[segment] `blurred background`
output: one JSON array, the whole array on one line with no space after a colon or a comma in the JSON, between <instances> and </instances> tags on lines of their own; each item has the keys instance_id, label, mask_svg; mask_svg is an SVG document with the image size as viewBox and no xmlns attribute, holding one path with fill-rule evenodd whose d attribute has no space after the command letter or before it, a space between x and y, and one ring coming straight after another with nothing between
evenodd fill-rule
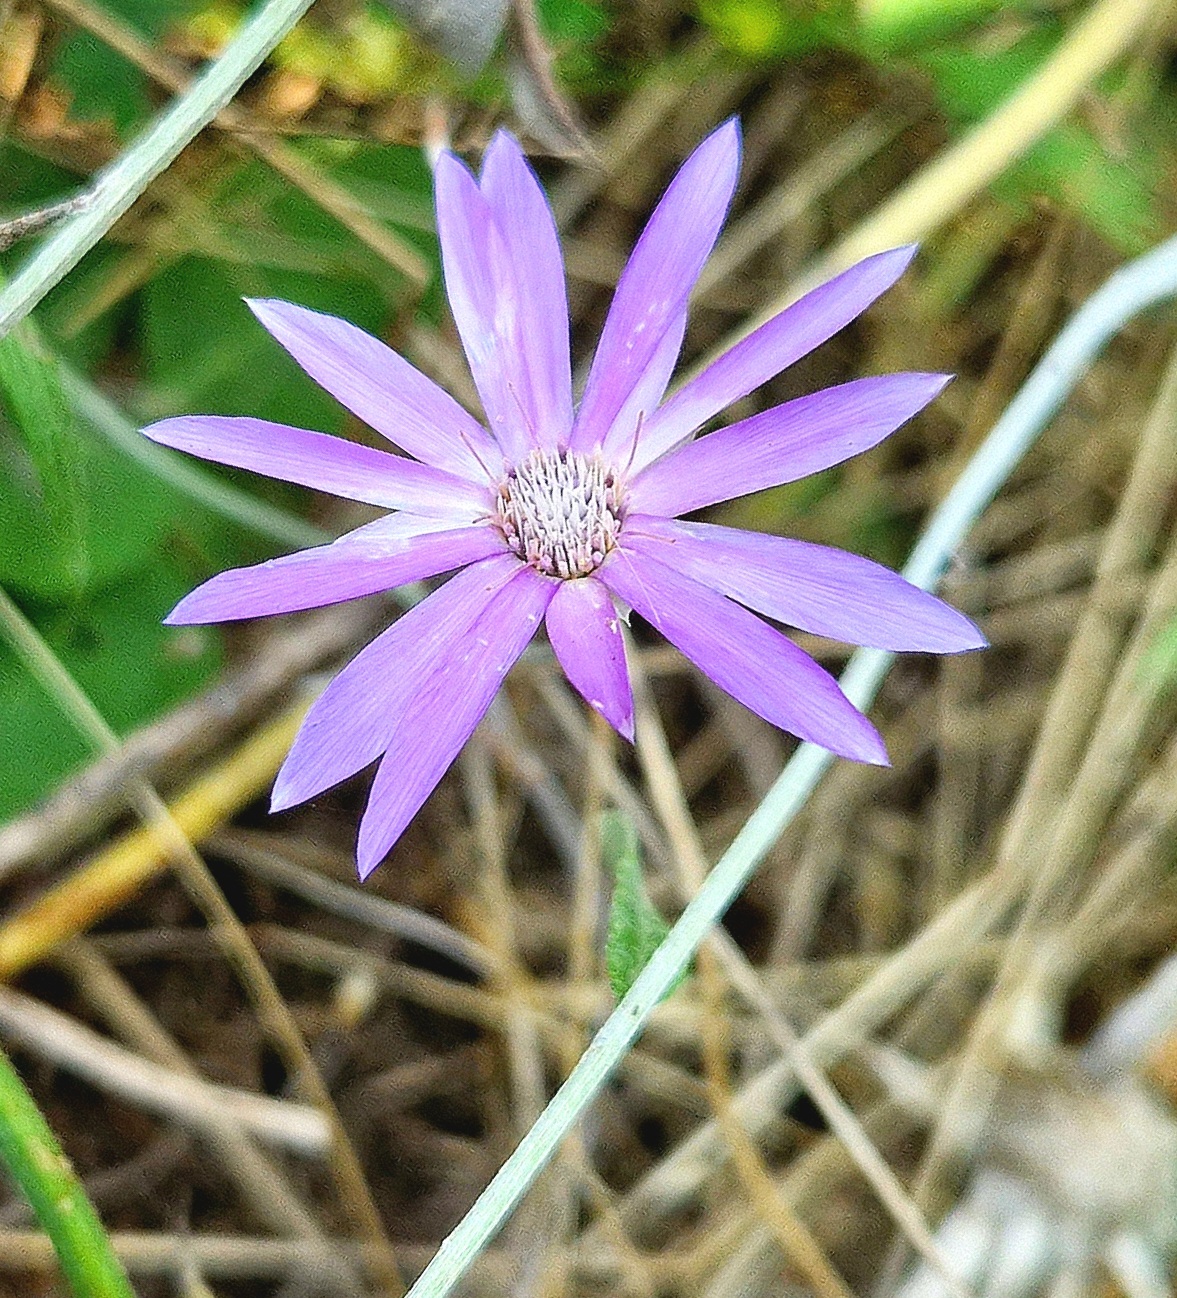
<instances>
[{"instance_id":1,"label":"blurred background","mask_svg":"<svg viewBox=\"0 0 1177 1298\"><path fill-rule=\"evenodd\" d=\"M138 438L138 425L183 412L254 415L372 442L373 436L304 377L243 307L242 296L278 296L341 315L383 338L471 405L474 400L440 284L428 151L449 145L473 161L500 124L519 133L549 191L565 239L575 359L583 374L626 254L675 166L723 118L741 115L746 157L732 216L697 290L683 366L713 354L826 270L919 238L914 269L861 319L730 412L732 419L827 384L898 368L955 372L946 394L876 451L827 473L711 511L712 520L838 545L900 567L924 522L1068 316L1120 265L1172 232L1177 211L1177 7L1168 0L701 0L697 2L320 0L239 94L0 349L0 585L40 638L38 672L8 630L0 658L0 1029L145 1295L392 1294L425 1264L565 1075L612 1004L602 951L617 853L598 827L610 807L630 826L653 903L669 918L767 791L793 746L636 626L646 752L636 754L589 720L540 644L529 651L476 738L367 888L354 887L353 843L367 777L272 819L264 797L309 690L397 612L392 599L226 628L163 628L160 618L211 573L311 544L365 521L358 506L167 455ZM838 763L725 922L759 993L750 999L730 959L708 958L664 1006L615 1082L466 1283L465 1294L960 1294L937 1270L936 1246L977 1293L1167 1293L1177 1230L1177 989L1166 959L1177 937L1177 549L1177 359L1173 309L1156 309L1117 336L956 557L942 593L981 623L993 647L958 659L902 658L873 710L895 764L887 771ZM229 0L0 0L0 274L11 275L48 224L237 31L248 7ZM0 1205L0 1291L63 1293L28 1210L10 1192ZM784 1044L796 1029L852 1110L834 1134L827 1102L795 1083ZM138 828L150 787L166 798L207 866ZM70 677L126 744L103 756L70 710ZM351 1146L329 1154L321 1116L329 1096ZM835 672L846 647L798 637ZM893 1179L870 1172L872 1143Z\"/></svg>"}]
</instances>

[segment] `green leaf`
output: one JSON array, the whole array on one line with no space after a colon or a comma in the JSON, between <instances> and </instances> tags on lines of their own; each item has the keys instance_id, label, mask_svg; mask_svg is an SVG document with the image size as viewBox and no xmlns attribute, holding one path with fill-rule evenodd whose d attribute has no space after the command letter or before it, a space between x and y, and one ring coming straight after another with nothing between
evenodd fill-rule
<instances>
[{"instance_id":1,"label":"green leaf","mask_svg":"<svg viewBox=\"0 0 1177 1298\"><path fill-rule=\"evenodd\" d=\"M1150 692L1169 693L1177 683L1177 617L1167 623L1156 635L1143 654L1139 666L1139 678L1142 686Z\"/></svg>"},{"instance_id":2,"label":"green leaf","mask_svg":"<svg viewBox=\"0 0 1177 1298\"><path fill-rule=\"evenodd\" d=\"M149 114L148 82L140 70L93 34L85 31L75 31L66 37L57 49L50 68L51 78L69 94L71 116L86 121L110 120L120 136Z\"/></svg>"},{"instance_id":3,"label":"green leaf","mask_svg":"<svg viewBox=\"0 0 1177 1298\"><path fill-rule=\"evenodd\" d=\"M88 584L91 562L84 539L87 526L82 460L71 415L52 360L40 353L26 330L19 330L0 341L0 403L11 421L16 437L5 440L0 457L0 581L29 588L29 581L21 581L23 573L43 595L52 592L75 598Z\"/></svg>"},{"instance_id":4,"label":"green leaf","mask_svg":"<svg viewBox=\"0 0 1177 1298\"><path fill-rule=\"evenodd\" d=\"M778 0L698 0L699 15L721 44L741 58L752 60L801 56L815 49L845 47L852 43L854 21L850 0L792 0L787 5Z\"/></svg>"},{"instance_id":5,"label":"green leaf","mask_svg":"<svg viewBox=\"0 0 1177 1298\"><path fill-rule=\"evenodd\" d=\"M1052 131L993 184L992 194L1015 207L1023 207L1041 195L1048 196L1126 254L1139 253L1160 235L1157 199L1168 143L1156 124L1171 121L1174 109L1172 92L1160 85L1153 92L1153 103L1136 107L1134 115L1138 124L1131 137L1113 151L1083 123L1071 120ZM1063 29L1060 24L1047 21L1007 48L997 50L951 45L930 46L915 55L915 62L931 76L943 110L963 128L977 123L1008 98L1055 51ZM1101 89L1108 94L1123 81L1123 72L1113 72L1101 80Z\"/></svg>"},{"instance_id":6,"label":"green leaf","mask_svg":"<svg viewBox=\"0 0 1177 1298\"><path fill-rule=\"evenodd\" d=\"M136 462L75 420L62 385L58 363L29 328L20 328L0 342L0 435L0 471L0 581L17 595L48 604L75 605L93 591L113 583L181 535L192 557L191 576L202 575L202 552L211 547L217 558L235 559L240 536L230 532Z\"/></svg>"},{"instance_id":7,"label":"green leaf","mask_svg":"<svg viewBox=\"0 0 1177 1298\"><path fill-rule=\"evenodd\" d=\"M1026 0L1011 4L1009 0L859 0L857 14L864 40L882 52L916 40L928 40L987 17L1000 10L1015 12L1030 7Z\"/></svg>"},{"instance_id":8,"label":"green leaf","mask_svg":"<svg viewBox=\"0 0 1177 1298\"><path fill-rule=\"evenodd\" d=\"M76 608L28 606L41 634L115 730L125 733L195 692L215 674L221 663L220 636L214 629L164 627L160 620L191 584L185 566L160 556L131 573L97 597ZM54 701L4 647L0 646L0 714L15 742L0 747L0 821L27 808L93 755Z\"/></svg>"},{"instance_id":9,"label":"green leaf","mask_svg":"<svg viewBox=\"0 0 1177 1298\"><path fill-rule=\"evenodd\" d=\"M184 411L257 416L275 421L335 433L342 431L345 411L331 396L311 381L261 326L241 299L245 296L275 296L344 316L361 327L379 333L385 309L367 284L331 282L313 274L252 265L225 265L205 258L188 257L159 273L143 291L143 346L152 388L152 415Z\"/></svg>"},{"instance_id":10,"label":"green leaf","mask_svg":"<svg viewBox=\"0 0 1177 1298\"><path fill-rule=\"evenodd\" d=\"M652 904L645 886L637 834L633 824L618 812L610 811L602 819L602 858L615 877L606 944L606 969L611 988L618 1001L623 998L669 930L669 926ZM667 994L672 994L690 971L688 967Z\"/></svg>"}]
</instances>

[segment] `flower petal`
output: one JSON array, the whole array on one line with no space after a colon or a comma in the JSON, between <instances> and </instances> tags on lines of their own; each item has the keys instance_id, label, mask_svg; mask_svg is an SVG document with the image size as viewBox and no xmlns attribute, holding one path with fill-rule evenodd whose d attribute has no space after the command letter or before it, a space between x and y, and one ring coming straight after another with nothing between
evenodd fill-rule
<instances>
[{"instance_id":1,"label":"flower petal","mask_svg":"<svg viewBox=\"0 0 1177 1298\"><path fill-rule=\"evenodd\" d=\"M803 630L851 643L893 651L952 653L983 647L986 639L967 617L885 567L854 554L793 539L711 525L630 514L625 525L625 548L658 560L682 574L762 614Z\"/></svg>"},{"instance_id":2,"label":"flower petal","mask_svg":"<svg viewBox=\"0 0 1177 1298\"><path fill-rule=\"evenodd\" d=\"M633 700L619 618L608 590L595 578L562 581L546 613L546 628L555 655L569 680L590 706L604 717L620 734L632 743L634 738Z\"/></svg>"},{"instance_id":3,"label":"flower petal","mask_svg":"<svg viewBox=\"0 0 1177 1298\"><path fill-rule=\"evenodd\" d=\"M572 403L567 299L562 256L554 217L543 190L516 140L502 129L494 135L484 157L480 184L507 252L512 283L500 287L516 303L516 334L509 342L508 358L518 371L517 389L537 444L553 449L566 444L572 426Z\"/></svg>"},{"instance_id":4,"label":"flower petal","mask_svg":"<svg viewBox=\"0 0 1177 1298\"><path fill-rule=\"evenodd\" d=\"M858 316L899 278L915 255L917 245L909 245L869 257L800 298L734 346L686 384L645 421L634 464L639 469L674 447L714 416L822 344Z\"/></svg>"},{"instance_id":5,"label":"flower petal","mask_svg":"<svg viewBox=\"0 0 1177 1298\"><path fill-rule=\"evenodd\" d=\"M598 344L572 435L571 448L585 453L600 445L610 458L634 437L634 421L638 413L650 416L663 395L677 355L678 343L669 344L675 333L681 339L688 297L720 231L735 188L740 160L739 124L732 118L713 133L688 158L670 184L641 235L622 274Z\"/></svg>"},{"instance_id":6,"label":"flower petal","mask_svg":"<svg viewBox=\"0 0 1177 1298\"><path fill-rule=\"evenodd\" d=\"M769 722L843 756L872 764L887 765L886 749L873 725L845 698L833 677L788 639L752 613L647 554L621 549L614 551L598 571L608 587L646 619L719 686Z\"/></svg>"},{"instance_id":7,"label":"flower petal","mask_svg":"<svg viewBox=\"0 0 1177 1298\"><path fill-rule=\"evenodd\" d=\"M534 635L559 583L524 566L495 594L471 626L453 638L443 653L434 657L429 674L397 722L385 756L378 769L359 832L357 859L360 877L365 878L380 863L437 784L484 716L505 676Z\"/></svg>"},{"instance_id":8,"label":"flower petal","mask_svg":"<svg viewBox=\"0 0 1177 1298\"><path fill-rule=\"evenodd\" d=\"M482 484L502 467L501 453L478 421L445 391L381 341L345 320L274 299L245 299L255 316L310 377L360 419L419 461Z\"/></svg>"},{"instance_id":9,"label":"flower petal","mask_svg":"<svg viewBox=\"0 0 1177 1298\"><path fill-rule=\"evenodd\" d=\"M335 677L311 707L275 780L270 809L275 812L302 802L356 773L386 750L397 721L413 697L426 688L437 663L456 639L460 638L521 566L515 556L505 555L470 565L413 607L360 651Z\"/></svg>"},{"instance_id":10,"label":"flower petal","mask_svg":"<svg viewBox=\"0 0 1177 1298\"><path fill-rule=\"evenodd\" d=\"M328 544L218 574L185 596L165 619L168 624L206 623L293 612L346 601L421 580L491 556L504 550L502 536L486 523L459 528L448 527L438 521L400 514L376 520Z\"/></svg>"},{"instance_id":11,"label":"flower petal","mask_svg":"<svg viewBox=\"0 0 1177 1298\"><path fill-rule=\"evenodd\" d=\"M489 510L489 489L426 465L337 437L253 418L212 416L184 416L162 420L141 430L147 437L159 443L203 458L378 506L468 521L472 512Z\"/></svg>"},{"instance_id":12,"label":"flower petal","mask_svg":"<svg viewBox=\"0 0 1177 1298\"><path fill-rule=\"evenodd\" d=\"M519 463L537 441L529 407L530 384L525 358L530 341L522 336L519 299L513 284L510 257L488 201L465 166L451 154L443 153L434 172L437 218L447 296L491 432L509 463Z\"/></svg>"},{"instance_id":13,"label":"flower petal","mask_svg":"<svg viewBox=\"0 0 1177 1298\"><path fill-rule=\"evenodd\" d=\"M833 466L877 444L932 400L950 380L946 375L901 373L861 379L793 400L685 444L652 464L633 479L629 493L630 508L645 514L675 516L719 502L793 481Z\"/></svg>"}]
</instances>

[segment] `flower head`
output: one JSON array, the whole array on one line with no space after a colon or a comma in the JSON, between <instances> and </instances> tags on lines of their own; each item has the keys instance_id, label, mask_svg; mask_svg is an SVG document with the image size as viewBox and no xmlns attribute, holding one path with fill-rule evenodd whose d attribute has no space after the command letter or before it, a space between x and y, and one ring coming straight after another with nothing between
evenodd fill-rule
<instances>
[{"instance_id":1,"label":"flower head","mask_svg":"<svg viewBox=\"0 0 1177 1298\"><path fill-rule=\"evenodd\" d=\"M181 601L168 619L174 623L210 622L314 608L458 570L363 649L315 702L275 782L273 809L294 806L381 758L359 833L358 864L364 877L383 859L483 717L503 679L541 624L569 681L623 736L633 738L633 708L618 607L633 608L720 686L770 722L846 757L883 765L887 755L876 729L842 694L833 678L763 617L840 640L895 650L962 651L985 643L971 621L868 559L805 542L679 519L684 514L825 469L878 443L931 400L948 379L913 372L860 379L779 405L696 439L700 426L848 324L899 277L915 251L906 247L869 258L804 297L744 339L664 402L684 333L689 294L717 238L735 186L739 160L739 126L730 120L700 145L676 175L645 228L619 281L579 405L572 401L565 279L555 222L542 190L514 138L500 131L489 145L477 180L453 155L442 155L436 171L437 212L447 293L485 414L485 426L398 354L343 320L280 301L252 301L255 316L313 379L404 453L400 455L257 419L194 415L164 420L143 431L156 442L392 511L327 545L215 576Z\"/></svg>"}]
</instances>

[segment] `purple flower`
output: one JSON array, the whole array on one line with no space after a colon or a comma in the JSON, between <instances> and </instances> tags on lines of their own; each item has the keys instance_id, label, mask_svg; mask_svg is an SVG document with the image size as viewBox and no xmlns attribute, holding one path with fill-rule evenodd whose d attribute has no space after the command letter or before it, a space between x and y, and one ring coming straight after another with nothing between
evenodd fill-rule
<instances>
[{"instance_id":1,"label":"purple flower","mask_svg":"<svg viewBox=\"0 0 1177 1298\"><path fill-rule=\"evenodd\" d=\"M618 608L634 608L721 687L773 724L858 762L887 763L882 739L827 672L760 616L844 641L892 650L958 652L985 644L968 619L874 562L827 547L678 518L706 506L802 478L874 446L927 404L948 381L943 375L909 373L863 378L785 403L694 440L700 426L848 324L899 277L915 251L906 247L868 258L787 308L662 402L685 331L689 294L721 228L739 173L739 125L731 120L704 141L678 172L641 235L619 283L579 405L572 400L565 284L557 230L547 201L516 140L502 131L491 141L478 179L454 156L442 156L436 172L436 202L447 292L486 417L486 427L400 356L347 322L278 300L250 302L257 318L313 379L406 455L251 418L188 416L160 421L144 431L153 440L210 459L382 507L392 512L324 546L215 576L179 602L169 622L201 623L302 610L459 570L363 649L315 702L275 782L273 810L297 805L381 758L358 834L358 871L365 878L387 854L485 714L502 681L542 622L568 680L624 737L633 738L633 708Z\"/></svg>"}]
</instances>

